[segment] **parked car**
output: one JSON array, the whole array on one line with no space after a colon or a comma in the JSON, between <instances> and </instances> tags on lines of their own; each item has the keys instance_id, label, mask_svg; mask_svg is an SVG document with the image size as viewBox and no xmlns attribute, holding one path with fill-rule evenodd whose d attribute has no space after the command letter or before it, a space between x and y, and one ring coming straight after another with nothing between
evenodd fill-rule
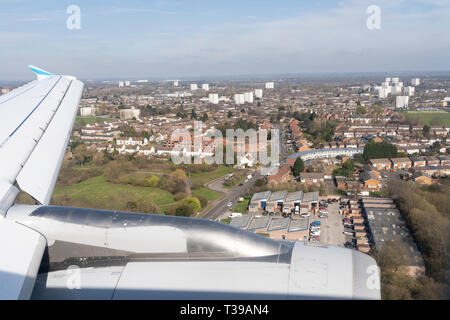
<instances>
[{"instance_id":1,"label":"parked car","mask_svg":"<svg viewBox=\"0 0 450 320\"><path fill-rule=\"evenodd\" d=\"M354 233L349 231L344 231L343 233L347 235L354 236Z\"/></svg>"},{"instance_id":2,"label":"parked car","mask_svg":"<svg viewBox=\"0 0 450 320\"><path fill-rule=\"evenodd\" d=\"M328 218L328 215L326 214L321 214L320 213L319 218Z\"/></svg>"},{"instance_id":3,"label":"parked car","mask_svg":"<svg viewBox=\"0 0 450 320\"><path fill-rule=\"evenodd\" d=\"M311 236L310 238L310 242L317 243L321 242L320 241L320 240L319 236Z\"/></svg>"},{"instance_id":4,"label":"parked car","mask_svg":"<svg viewBox=\"0 0 450 320\"><path fill-rule=\"evenodd\" d=\"M316 225L320 226L321 224L321 222L319 221L314 221L310 224L312 225Z\"/></svg>"},{"instance_id":5,"label":"parked car","mask_svg":"<svg viewBox=\"0 0 450 320\"><path fill-rule=\"evenodd\" d=\"M229 207L231 207L233 205L232 202L228 202L227 205Z\"/></svg>"},{"instance_id":6,"label":"parked car","mask_svg":"<svg viewBox=\"0 0 450 320\"><path fill-rule=\"evenodd\" d=\"M304 217L308 217L311 215L308 213L303 213L299 216Z\"/></svg>"}]
</instances>

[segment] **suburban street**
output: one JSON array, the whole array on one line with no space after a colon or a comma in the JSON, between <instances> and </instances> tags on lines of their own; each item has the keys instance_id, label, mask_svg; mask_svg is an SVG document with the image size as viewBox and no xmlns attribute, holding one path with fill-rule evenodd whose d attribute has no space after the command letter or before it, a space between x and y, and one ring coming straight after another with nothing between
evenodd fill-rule
<instances>
[{"instance_id":1,"label":"suburban street","mask_svg":"<svg viewBox=\"0 0 450 320\"><path fill-rule=\"evenodd\" d=\"M252 173L253 177L249 180L247 182L243 182L243 186L237 186L233 188L227 190L228 192L224 199L219 202L203 216L200 218L215 220L225 213L227 212L231 213L231 208L233 207L228 207L227 204L228 202L232 202L234 207L237 203L239 197L245 195L248 191L250 187L254 185L254 183L257 179L261 177L258 170L257 170ZM222 178L214 181L213 184L215 185L223 183L223 176ZM224 190L219 190L215 189L218 191L222 191Z\"/></svg>"}]
</instances>

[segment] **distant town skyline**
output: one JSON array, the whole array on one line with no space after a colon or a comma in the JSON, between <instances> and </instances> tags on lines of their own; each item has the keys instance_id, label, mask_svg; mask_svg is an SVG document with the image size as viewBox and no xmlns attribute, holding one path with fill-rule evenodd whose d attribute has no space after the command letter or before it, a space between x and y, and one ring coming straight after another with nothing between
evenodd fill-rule
<instances>
[{"instance_id":1,"label":"distant town skyline","mask_svg":"<svg viewBox=\"0 0 450 320\"><path fill-rule=\"evenodd\" d=\"M215 1L195 0L187 2L182 0L130 1L56 1L0 0L1 80L26 80L34 78L25 66L33 64L55 73L71 74L84 79L214 78L248 75L353 73L403 71L450 71L450 39L449 34L450 0L406 0L358 1L354 0L313 2L289 0L280 2L268 1ZM381 30L368 30L366 23L369 16L365 10L371 5L379 6L381 14ZM81 29L69 30L66 25L69 15L66 11L73 4L81 9Z\"/></svg>"}]
</instances>

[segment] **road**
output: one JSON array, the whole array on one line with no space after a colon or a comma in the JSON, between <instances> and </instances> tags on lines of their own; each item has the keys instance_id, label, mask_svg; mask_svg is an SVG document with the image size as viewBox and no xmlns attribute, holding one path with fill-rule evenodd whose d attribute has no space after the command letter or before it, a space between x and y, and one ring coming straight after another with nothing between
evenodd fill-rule
<instances>
[{"instance_id":1,"label":"road","mask_svg":"<svg viewBox=\"0 0 450 320\"><path fill-rule=\"evenodd\" d=\"M204 215L200 218L215 220L225 213L227 212L231 212L231 208L235 206L238 203L239 197L245 195L249 191L250 187L254 185L254 183L257 179L262 177L257 170L252 173L253 177L249 180L247 182L243 182L243 186L239 186L229 189L229 193L225 197L224 199L219 202L211 209ZM228 202L232 202L233 206L228 208L227 204Z\"/></svg>"}]
</instances>

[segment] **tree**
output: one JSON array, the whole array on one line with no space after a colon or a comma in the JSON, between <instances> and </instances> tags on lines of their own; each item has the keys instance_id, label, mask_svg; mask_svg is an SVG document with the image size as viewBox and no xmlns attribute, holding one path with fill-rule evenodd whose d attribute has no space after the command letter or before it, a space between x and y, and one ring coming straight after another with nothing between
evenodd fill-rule
<instances>
[{"instance_id":1,"label":"tree","mask_svg":"<svg viewBox=\"0 0 450 320\"><path fill-rule=\"evenodd\" d=\"M352 160L348 159L343 163L342 168L351 172L353 172L354 168L354 164Z\"/></svg>"},{"instance_id":2,"label":"tree","mask_svg":"<svg viewBox=\"0 0 450 320\"><path fill-rule=\"evenodd\" d=\"M196 213L200 211L202 207L200 202L198 198L194 197L189 197L182 200L182 204L187 205L191 207L194 213Z\"/></svg>"},{"instance_id":3,"label":"tree","mask_svg":"<svg viewBox=\"0 0 450 320\"><path fill-rule=\"evenodd\" d=\"M228 111L227 116L229 118L231 118L233 115L234 114L230 111Z\"/></svg>"},{"instance_id":4,"label":"tree","mask_svg":"<svg viewBox=\"0 0 450 320\"><path fill-rule=\"evenodd\" d=\"M430 131L430 126L428 125L424 125L423 129L423 133L425 137L429 137Z\"/></svg>"},{"instance_id":5,"label":"tree","mask_svg":"<svg viewBox=\"0 0 450 320\"><path fill-rule=\"evenodd\" d=\"M191 119L197 119L197 115L194 108L193 110L192 108L191 115Z\"/></svg>"},{"instance_id":6,"label":"tree","mask_svg":"<svg viewBox=\"0 0 450 320\"><path fill-rule=\"evenodd\" d=\"M146 181L149 187L157 187L159 185L160 179L158 176L154 175L150 176L150 177L146 179Z\"/></svg>"},{"instance_id":7,"label":"tree","mask_svg":"<svg viewBox=\"0 0 450 320\"><path fill-rule=\"evenodd\" d=\"M441 144L437 141L435 141L432 146L431 149L432 152L434 153L438 153L441 151L439 151L441 148Z\"/></svg>"},{"instance_id":8,"label":"tree","mask_svg":"<svg viewBox=\"0 0 450 320\"><path fill-rule=\"evenodd\" d=\"M396 158L398 157L398 153L396 148L393 144L385 142L375 142L371 141L364 147L363 156L366 162L367 161L371 159L384 158Z\"/></svg>"},{"instance_id":9,"label":"tree","mask_svg":"<svg viewBox=\"0 0 450 320\"><path fill-rule=\"evenodd\" d=\"M83 143L84 144L79 144L73 151L73 156L76 161L81 165L83 165L87 162L88 162L92 159L92 155L87 149L86 145Z\"/></svg>"},{"instance_id":10,"label":"tree","mask_svg":"<svg viewBox=\"0 0 450 320\"><path fill-rule=\"evenodd\" d=\"M208 120L208 114L205 112L202 117L201 119L204 123L205 122Z\"/></svg>"},{"instance_id":11,"label":"tree","mask_svg":"<svg viewBox=\"0 0 450 320\"><path fill-rule=\"evenodd\" d=\"M208 202L208 200L206 199L207 198L201 195L198 195L197 197L200 202L201 206L201 208L205 208L207 206Z\"/></svg>"},{"instance_id":12,"label":"tree","mask_svg":"<svg viewBox=\"0 0 450 320\"><path fill-rule=\"evenodd\" d=\"M405 247L400 241L396 240L397 241L388 240L378 251L375 255L375 258L381 270L385 272L396 271L402 266L407 265L407 252Z\"/></svg>"},{"instance_id":13,"label":"tree","mask_svg":"<svg viewBox=\"0 0 450 320\"><path fill-rule=\"evenodd\" d=\"M255 181L255 186L258 186L259 187L264 185L265 183L264 179L260 179L262 178L258 179Z\"/></svg>"},{"instance_id":14,"label":"tree","mask_svg":"<svg viewBox=\"0 0 450 320\"><path fill-rule=\"evenodd\" d=\"M187 217L191 216L194 212L191 206L185 204L179 205L181 206L176 207L174 214L177 216L183 216Z\"/></svg>"},{"instance_id":15,"label":"tree","mask_svg":"<svg viewBox=\"0 0 450 320\"><path fill-rule=\"evenodd\" d=\"M356 113L359 115L363 115L367 113L367 111L366 107L359 105L358 105L356 109Z\"/></svg>"},{"instance_id":16,"label":"tree","mask_svg":"<svg viewBox=\"0 0 450 320\"><path fill-rule=\"evenodd\" d=\"M301 172L303 172L305 167L304 164L303 159L302 161L301 157L298 157L295 162L293 170L294 176L298 177L299 176Z\"/></svg>"}]
</instances>

